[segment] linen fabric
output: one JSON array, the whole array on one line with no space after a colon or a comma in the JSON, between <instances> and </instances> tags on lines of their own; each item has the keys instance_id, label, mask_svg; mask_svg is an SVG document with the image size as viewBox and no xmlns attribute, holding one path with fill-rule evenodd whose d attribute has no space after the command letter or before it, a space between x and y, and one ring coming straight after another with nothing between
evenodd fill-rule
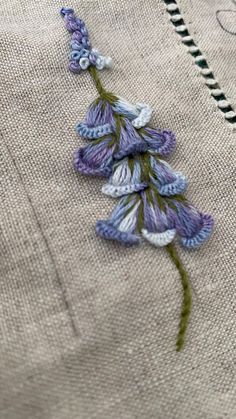
<instances>
[{"instance_id":1,"label":"linen fabric","mask_svg":"<svg viewBox=\"0 0 236 419\"><path fill-rule=\"evenodd\" d=\"M176 33L162 0L80 0L65 4L61 1L7 0L1 2L0 55L1 142L0 149L0 303L1 334L0 355L0 419L219 419L236 417L236 380L235 371L236 329L235 312L236 276L235 247L235 147L236 135L211 96L192 58ZM193 309L184 351L176 354L175 343L181 306L182 291L178 273L164 249L159 250L147 244L134 248L125 248L98 238L95 232L96 219L107 218L116 201L102 194L103 179L85 177L74 172L72 161L73 151L84 142L75 133L75 125L83 119L88 106L97 94L89 74L73 75L68 71L69 37L59 13L61 6L70 6L86 21L94 47L114 59L114 70L101 72L101 78L108 89L132 102L147 102L153 109L152 125L173 130L177 136L177 149L168 161L187 176L189 181L187 196L201 211L213 214L216 222L212 239L202 248L194 252L178 249L182 259L190 274L193 292ZM213 56L213 42L210 36L211 25L199 25L203 1L195 0L196 7L183 0L185 12L197 28L197 38L204 38L206 55L224 83L228 95L236 99L230 51L236 50L235 37L222 36L214 45L215 57L223 57L221 66Z\"/></svg>"}]
</instances>

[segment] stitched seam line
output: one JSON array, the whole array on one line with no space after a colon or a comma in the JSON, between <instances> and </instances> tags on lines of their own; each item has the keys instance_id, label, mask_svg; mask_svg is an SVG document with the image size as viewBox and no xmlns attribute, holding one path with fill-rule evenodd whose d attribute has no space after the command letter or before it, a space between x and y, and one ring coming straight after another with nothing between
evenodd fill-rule
<instances>
[{"instance_id":1,"label":"stitched seam line","mask_svg":"<svg viewBox=\"0 0 236 419\"><path fill-rule=\"evenodd\" d=\"M20 170L12 153L8 145L5 140L4 135L0 131L0 137L3 141L10 158L15 169L21 185L25 193L26 198L30 207L37 227L40 233L46 249L50 260L53 267L57 283L60 290L63 304L66 311L69 317L69 319L74 336L78 336L78 332L69 298L68 298L64 283L59 273L53 253L50 248L48 240L44 232L39 219L31 198L30 194L28 192L22 177Z\"/></svg>"},{"instance_id":2,"label":"stitched seam line","mask_svg":"<svg viewBox=\"0 0 236 419\"><path fill-rule=\"evenodd\" d=\"M169 13L170 19L174 27L176 32L180 35L182 43L185 44L188 49L188 51L194 59L196 65L199 69L205 81L206 86L209 88L210 93L217 103L219 110L223 113L226 120L236 128L236 114L232 106L227 99L227 98L214 76L213 71L209 66L207 62L206 58L201 52L197 44L193 39L189 32L182 15L179 6L175 0L164 0L166 7L167 12Z\"/></svg>"}]
</instances>

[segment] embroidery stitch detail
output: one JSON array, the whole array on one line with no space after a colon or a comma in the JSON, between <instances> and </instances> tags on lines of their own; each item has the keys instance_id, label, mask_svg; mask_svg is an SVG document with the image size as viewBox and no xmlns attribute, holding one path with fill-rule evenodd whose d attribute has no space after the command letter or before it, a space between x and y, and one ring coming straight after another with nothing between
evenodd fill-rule
<instances>
[{"instance_id":1,"label":"embroidery stitch detail","mask_svg":"<svg viewBox=\"0 0 236 419\"><path fill-rule=\"evenodd\" d=\"M201 73L205 80L205 84L207 85L210 90L210 93L217 102L217 105L224 115L225 119L232 124L234 129L236 126L236 114L233 108L223 92L214 76L212 69L208 65L206 58L202 54L192 37L190 36L189 31L185 23L176 0L164 0L168 12L170 16L170 19L175 28L175 31L181 36L181 40L187 47L189 52L192 56Z\"/></svg>"},{"instance_id":2,"label":"embroidery stitch detail","mask_svg":"<svg viewBox=\"0 0 236 419\"><path fill-rule=\"evenodd\" d=\"M91 65L95 66L98 70L102 70L104 68L110 68L112 65L112 60L110 57L106 57L100 54L100 53L97 49L91 48L88 32L84 22L80 19L75 16L73 9L63 7L60 12L65 21L65 25L68 30L72 35L70 44L71 46L70 61L69 68L73 73L78 73L82 70L85 70Z\"/></svg>"},{"instance_id":3,"label":"embroidery stitch detail","mask_svg":"<svg viewBox=\"0 0 236 419\"><path fill-rule=\"evenodd\" d=\"M216 13L216 19L220 27L227 33L231 35L236 36L236 31L233 31L229 29L226 27L225 26L221 20L221 16L225 14L226 15L232 15L236 14L236 10L228 9L223 9L221 10L217 10Z\"/></svg>"},{"instance_id":4,"label":"embroidery stitch detail","mask_svg":"<svg viewBox=\"0 0 236 419\"><path fill-rule=\"evenodd\" d=\"M102 85L97 73L97 65L91 62L87 67L96 85L99 96L89 107L84 122L77 124L77 132L82 137L90 142L77 150L74 155L74 168L83 174L108 177L107 183L102 187L102 192L114 198L119 198L118 203L107 220L99 220L96 224L96 231L99 236L108 240L114 240L129 246L138 245L143 238L156 247L166 247L169 255L179 272L183 288L183 301L176 347L178 351L182 349L191 309L191 292L188 275L183 266L172 241L177 237L183 246L190 249L199 247L210 236L213 226L213 219L210 215L202 213L186 200L182 194L187 186L187 181L184 175L178 171L174 171L164 159L175 149L176 139L174 133L169 130L161 130L149 126L152 110L147 104L141 103L134 105L124 99L106 91ZM86 35L86 40L82 43L88 45L88 32L81 20L76 18L72 9L62 9L61 13L64 17L67 29L80 40ZM69 65L70 70L74 73L74 68ZM79 56L79 66L82 68Z\"/></svg>"}]
</instances>

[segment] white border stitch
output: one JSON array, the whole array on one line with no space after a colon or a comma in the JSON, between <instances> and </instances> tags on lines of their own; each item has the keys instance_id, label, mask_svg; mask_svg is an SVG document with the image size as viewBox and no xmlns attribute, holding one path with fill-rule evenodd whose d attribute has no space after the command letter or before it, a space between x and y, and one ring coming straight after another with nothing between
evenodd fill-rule
<instances>
[{"instance_id":1,"label":"white border stitch","mask_svg":"<svg viewBox=\"0 0 236 419\"><path fill-rule=\"evenodd\" d=\"M170 20L175 28L175 30L181 38L182 44L183 42L188 49L188 52L192 55L196 64L205 80L205 83L209 89L211 94L217 103L219 110L223 113L226 120L232 125L234 130L236 130L236 114L231 104L227 99L224 92L220 87L218 82L215 78L212 69L208 65L206 58L202 53L190 34L180 10L176 0L164 0L166 5L166 9L170 16Z\"/></svg>"}]
</instances>

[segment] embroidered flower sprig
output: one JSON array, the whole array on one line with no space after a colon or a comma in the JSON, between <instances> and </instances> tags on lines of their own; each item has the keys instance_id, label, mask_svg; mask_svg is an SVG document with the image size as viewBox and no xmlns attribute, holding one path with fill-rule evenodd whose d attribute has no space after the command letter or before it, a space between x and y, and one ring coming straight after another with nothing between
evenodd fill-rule
<instances>
[{"instance_id":1,"label":"embroidered flower sprig","mask_svg":"<svg viewBox=\"0 0 236 419\"><path fill-rule=\"evenodd\" d=\"M69 69L73 72L79 72L87 68L96 84L99 96L90 106L84 120L77 125L77 132L84 139L89 141L87 145L77 150L74 155L74 165L76 170L86 175L102 176L107 178L107 183L102 187L102 192L114 198L119 198L118 203L108 219L98 221L96 225L96 231L99 236L109 240L114 240L126 245L135 245L140 243L143 238L156 247L165 247L168 253L179 272L183 288L183 301L178 335L176 345L178 351L182 349L185 339L185 334L190 315L192 298L188 275L177 253L173 240L177 237L182 245L189 249L198 248L210 235L213 228L213 219L211 215L204 214L187 201L183 194L187 186L187 180L183 174L172 169L165 159L175 148L176 140L174 133L169 130L161 130L149 126L152 113L151 107L144 103L132 104L124 99L106 91L101 82L97 71L111 66L111 59L100 55L98 51L91 48L87 29L83 21L77 18L72 9L63 8L61 12L72 39Z\"/></svg>"},{"instance_id":2,"label":"embroidered flower sprig","mask_svg":"<svg viewBox=\"0 0 236 419\"><path fill-rule=\"evenodd\" d=\"M91 47L89 38L88 31L83 21L75 16L73 9L67 8L61 8L61 14L64 18L65 22L65 26L72 35L71 40L71 48L69 69L74 73L78 73L82 70L86 70L90 65L94 65L99 71L104 68L108 68L112 66L112 60L110 57L106 57L102 56L98 50Z\"/></svg>"}]
</instances>

